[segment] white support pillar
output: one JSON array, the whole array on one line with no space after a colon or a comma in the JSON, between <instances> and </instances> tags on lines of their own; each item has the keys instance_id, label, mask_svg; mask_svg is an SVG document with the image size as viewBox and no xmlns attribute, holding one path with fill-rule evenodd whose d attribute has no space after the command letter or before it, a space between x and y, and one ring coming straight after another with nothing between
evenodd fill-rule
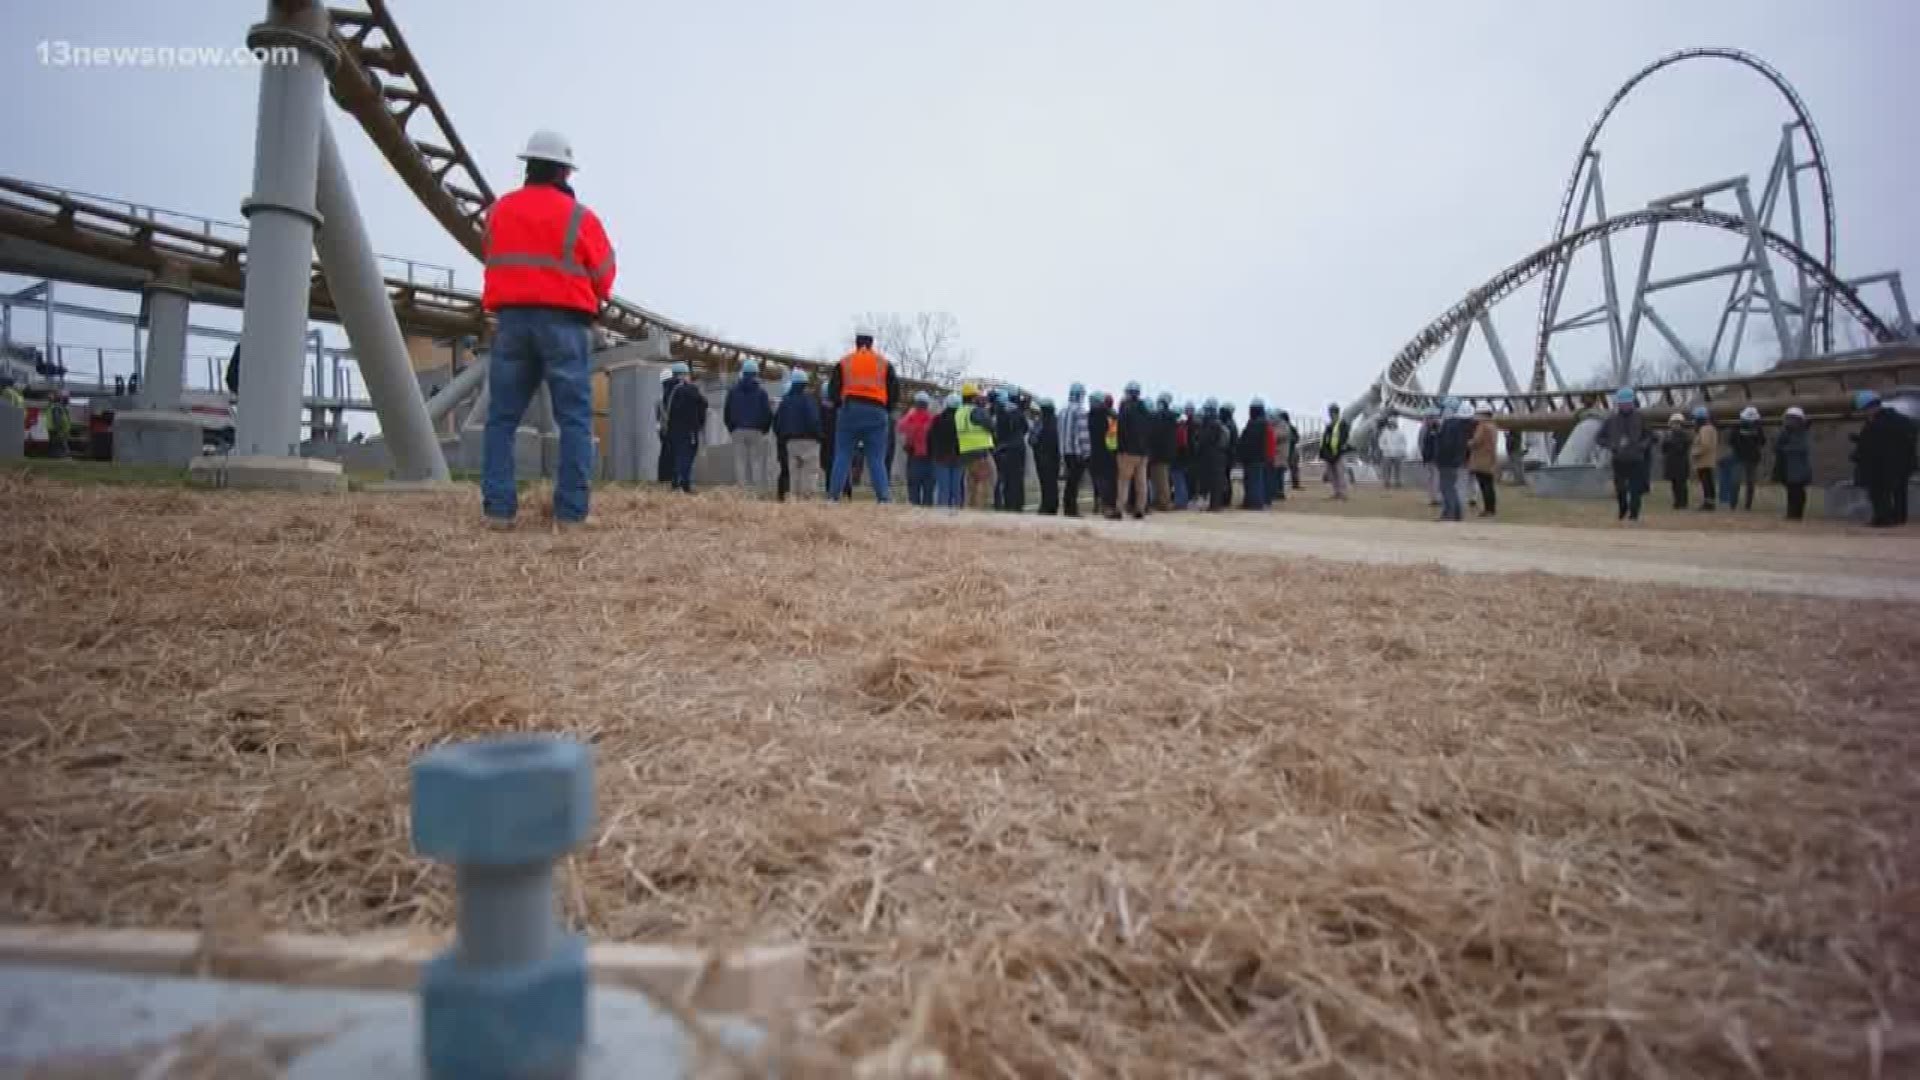
<instances>
[{"instance_id":1,"label":"white support pillar","mask_svg":"<svg viewBox=\"0 0 1920 1080\"><path fill-rule=\"evenodd\" d=\"M293 47L293 62L261 65L252 195L241 207L248 220L248 262L243 302L242 354L234 458L204 467L210 481L220 484L338 491L345 483L338 464L299 459L300 415L314 235L321 221L315 204L324 90L328 70L338 62L325 9L312 0L270 0L266 20L250 29L246 42L253 48Z\"/></svg>"},{"instance_id":2,"label":"white support pillar","mask_svg":"<svg viewBox=\"0 0 1920 1080\"><path fill-rule=\"evenodd\" d=\"M319 258L381 427L381 435L392 461L395 480L447 482L449 472L367 234L344 165L329 126L323 120L319 129L318 198L324 221L317 240ZM323 348L316 355L316 383L322 382L326 355ZM336 385L333 396L343 396Z\"/></svg>"},{"instance_id":3,"label":"white support pillar","mask_svg":"<svg viewBox=\"0 0 1920 1080\"><path fill-rule=\"evenodd\" d=\"M116 411L113 421L113 455L115 462L186 467L199 456L205 434L199 421L183 409L185 354L190 320L191 286L183 272L170 268L144 286L144 304L148 325L147 361L134 409Z\"/></svg>"}]
</instances>

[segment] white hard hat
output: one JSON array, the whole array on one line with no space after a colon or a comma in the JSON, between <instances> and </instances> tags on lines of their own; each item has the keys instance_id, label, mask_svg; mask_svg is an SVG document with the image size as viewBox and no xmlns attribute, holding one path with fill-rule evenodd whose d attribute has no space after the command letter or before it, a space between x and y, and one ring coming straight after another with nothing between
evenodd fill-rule
<instances>
[{"instance_id":1,"label":"white hard hat","mask_svg":"<svg viewBox=\"0 0 1920 1080\"><path fill-rule=\"evenodd\" d=\"M1761 419L1760 411L1755 406L1749 406L1742 409L1739 415L1740 420L1745 421L1757 421Z\"/></svg>"},{"instance_id":2,"label":"white hard hat","mask_svg":"<svg viewBox=\"0 0 1920 1080\"><path fill-rule=\"evenodd\" d=\"M520 160L530 161L537 160L559 164L571 169L576 169L571 143L565 136L555 131L543 129L534 132L528 139L524 149L518 156Z\"/></svg>"},{"instance_id":3,"label":"white hard hat","mask_svg":"<svg viewBox=\"0 0 1920 1080\"><path fill-rule=\"evenodd\" d=\"M860 326L855 329L853 337L858 338L862 337L871 338L875 336L872 329L864 326Z\"/></svg>"},{"instance_id":4,"label":"white hard hat","mask_svg":"<svg viewBox=\"0 0 1920 1080\"><path fill-rule=\"evenodd\" d=\"M1787 408L1785 415L1792 418L1805 419L1805 411L1801 407L1796 406Z\"/></svg>"}]
</instances>

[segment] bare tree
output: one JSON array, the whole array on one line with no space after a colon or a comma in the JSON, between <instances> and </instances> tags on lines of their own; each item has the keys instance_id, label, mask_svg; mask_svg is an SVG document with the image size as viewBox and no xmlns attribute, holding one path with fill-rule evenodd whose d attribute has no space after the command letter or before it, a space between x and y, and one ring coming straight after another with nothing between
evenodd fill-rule
<instances>
[{"instance_id":1,"label":"bare tree","mask_svg":"<svg viewBox=\"0 0 1920 1080\"><path fill-rule=\"evenodd\" d=\"M903 377L949 387L958 383L971 365L971 352L962 345L957 319L949 312L920 312L910 315L870 312L856 319L857 326L874 334L876 348L894 363Z\"/></svg>"}]
</instances>

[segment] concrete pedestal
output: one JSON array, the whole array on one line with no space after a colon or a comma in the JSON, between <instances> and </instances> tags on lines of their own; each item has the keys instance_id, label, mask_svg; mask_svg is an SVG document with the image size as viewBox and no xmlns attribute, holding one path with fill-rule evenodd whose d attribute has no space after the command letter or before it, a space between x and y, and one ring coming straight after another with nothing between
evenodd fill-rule
<instances>
[{"instance_id":1,"label":"concrete pedestal","mask_svg":"<svg viewBox=\"0 0 1920 1080\"><path fill-rule=\"evenodd\" d=\"M186 413L160 410L129 410L116 413L113 418L113 459L116 463L185 467L201 455L205 432L199 421Z\"/></svg>"},{"instance_id":2,"label":"concrete pedestal","mask_svg":"<svg viewBox=\"0 0 1920 1080\"><path fill-rule=\"evenodd\" d=\"M1559 498L1612 499L1611 469L1593 465L1548 465L1527 473L1529 485L1534 494L1545 497Z\"/></svg>"},{"instance_id":3,"label":"concrete pedestal","mask_svg":"<svg viewBox=\"0 0 1920 1080\"><path fill-rule=\"evenodd\" d=\"M25 411L6 401L0 401L0 461L23 458L25 453Z\"/></svg>"},{"instance_id":4,"label":"concrete pedestal","mask_svg":"<svg viewBox=\"0 0 1920 1080\"><path fill-rule=\"evenodd\" d=\"M193 1046L212 1059L203 1075L257 1075L262 1044L268 1041L287 1053L284 1075L291 1080L350 1077L360 1080L420 1080L427 1075L421 1054L418 997L410 993L305 989L249 983L130 975L25 966L0 968L0 1073L94 1075L83 1068L102 1065L101 1074L121 1075L111 1067L153 1062ZM590 998L589 1043L581 1061L580 1080L621 1077L690 1078L701 1064L692 1035L636 992L596 985ZM705 1026L737 1052L751 1056L764 1034L743 1021L715 1019Z\"/></svg>"},{"instance_id":5,"label":"concrete pedestal","mask_svg":"<svg viewBox=\"0 0 1920 1080\"><path fill-rule=\"evenodd\" d=\"M1829 519L1867 523L1871 518L1871 505L1866 489L1855 485L1849 481L1842 481L1825 485L1823 489L1823 505L1819 511L1822 516ZM1920 505L1920 481L1908 483L1909 506Z\"/></svg>"},{"instance_id":6,"label":"concrete pedestal","mask_svg":"<svg viewBox=\"0 0 1920 1080\"><path fill-rule=\"evenodd\" d=\"M346 491L346 475L339 464L310 458L260 455L199 456L189 466L189 480L197 485L252 490L278 490L308 493L330 493Z\"/></svg>"}]
</instances>

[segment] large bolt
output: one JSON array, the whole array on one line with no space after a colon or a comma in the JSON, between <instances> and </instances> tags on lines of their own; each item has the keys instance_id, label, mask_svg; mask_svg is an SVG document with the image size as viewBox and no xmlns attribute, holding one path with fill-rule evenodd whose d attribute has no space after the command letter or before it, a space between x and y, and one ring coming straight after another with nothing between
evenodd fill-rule
<instances>
[{"instance_id":1,"label":"large bolt","mask_svg":"<svg viewBox=\"0 0 1920 1080\"><path fill-rule=\"evenodd\" d=\"M594 818L591 750L578 742L552 737L518 737L441 747L417 758L412 767L412 841L419 854L455 865L458 891L457 939L454 946L428 964L421 985L424 1056L430 1077L510 1080L575 1076L585 1044L588 983L584 940L562 931L555 904L553 864L584 840Z\"/></svg>"}]
</instances>

